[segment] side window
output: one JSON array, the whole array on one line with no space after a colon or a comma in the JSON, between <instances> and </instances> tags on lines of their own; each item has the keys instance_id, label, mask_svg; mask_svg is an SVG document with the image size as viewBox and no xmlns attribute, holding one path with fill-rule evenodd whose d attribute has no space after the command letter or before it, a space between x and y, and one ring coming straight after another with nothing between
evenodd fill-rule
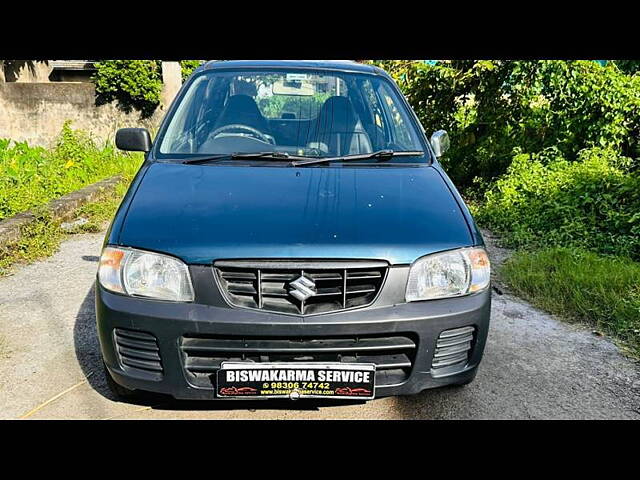
<instances>
[{"instance_id":1,"label":"side window","mask_svg":"<svg viewBox=\"0 0 640 480\"><path fill-rule=\"evenodd\" d=\"M389 136L381 104L372 84L370 80L366 79L362 84L362 89L365 103L370 112L372 124L369 134L376 149L383 149L389 140Z\"/></svg>"},{"instance_id":2,"label":"side window","mask_svg":"<svg viewBox=\"0 0 640 480\"><path fill-rule=\"evenodd\" d=\"M164 137L160 150L161 153L171 152L180 153L193 153L196 147L194 143L195 139L195 129L197 120L198 110L202 108L201 102L193 100L202 96L205 86L208 81L207 77L203 76L196 80L183 100L180 104L168 129Z\"/></svg>"},{"instance_id":3,"label":"side window","mask_svg":"<svg viewBox=\"0 0 640 480\"><path fill-rule=\"evenodd\" d=\"M404 149L411 149L417 142L413 139L409 125L410 123L403 108L398 108L396 96L390 90L389 86L383 82L379 82L378 93L382 100L382 105L385 111L388 120L390 133L394 142Z\"/></svg>"}]
</instances>

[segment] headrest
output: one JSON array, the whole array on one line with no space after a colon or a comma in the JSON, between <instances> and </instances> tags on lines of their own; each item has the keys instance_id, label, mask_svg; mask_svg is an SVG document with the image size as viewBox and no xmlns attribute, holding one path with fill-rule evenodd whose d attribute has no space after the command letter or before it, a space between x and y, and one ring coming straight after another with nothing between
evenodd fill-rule
<instances>
[{"instance_id":1,"label":"headrest","mask_svg":"<svg viewBox=\"0 0 640 480\"><path fill-rule=\"evenodd\" d=\"M344 132L353 131L355 126L360 122L351 102L347 97L337 96L332 96L327 99L321 108L317 118L319 125L319 130L325 132Z\"/></svg>"},{"instance_id":2,"label":"headrest","mask_svg":"<svg viewBox=\"0 0 640 480\"><path fill-rule=\"evenodd\" d=\"M246 95L239 95L230 96L225 106L225 110L240 113L253 114L251 115L259 114L259 110L254 100L250 96Z\"/></svg>"}]
</instances>

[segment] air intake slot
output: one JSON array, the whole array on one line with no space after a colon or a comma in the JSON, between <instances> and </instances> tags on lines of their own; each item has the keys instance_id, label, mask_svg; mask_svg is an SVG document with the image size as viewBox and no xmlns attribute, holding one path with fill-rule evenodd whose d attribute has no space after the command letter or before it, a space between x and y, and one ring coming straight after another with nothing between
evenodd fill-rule
<instances>
[{"instance_id":1,"label":"air intake slot","mask_svg":"<svg viewBox=\"0 0 640 480\"><path fill-rule=\"evenodd\" d=\"M444 376L452 374L462 370L467 365L475 337L475 327L471 326L468 326L444 331L438 337L432 361L432 368L431 372L434 377Z\"/></svg>"},{"instance_id":2,"label":"air intake slot","mask_svg":"<svg viewBox=\"0 0 640 480\"><path fill-rule=\"evenodd\" d=\"M114 336L116 348L120 362L125 370L132 372L145 377L158 380L162 378L163 371L159 349L156 337L149 333L136 331L125 329L114 329Z\"/></svg>"}]
</instances>

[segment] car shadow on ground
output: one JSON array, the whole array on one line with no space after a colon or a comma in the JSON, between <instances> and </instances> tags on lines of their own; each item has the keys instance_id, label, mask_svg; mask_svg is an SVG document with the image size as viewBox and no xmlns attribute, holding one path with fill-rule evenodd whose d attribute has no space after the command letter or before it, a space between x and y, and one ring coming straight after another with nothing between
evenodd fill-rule
<instances>
[{"instance_id":1,"label":"car shadow on ground","mask_svg":"<svg viewBox=\"0 0 640 480\"><path fill-rule=\"evenodd\" d=\"M303 399L295 401L287 400L272 400L212 401L191 401L177 400L167 395L155 394L144 394L134 400L123 400L116 397L110 390L107 384L103 367L97 333L95 307L95 283L88 292L78 310L74 327L74 341L75 353L80 366L91 387L103 397L111 401L129 403L133 405L146 406L159 409L180 411L193 410L289 410L316 411L323 407L334 407L363 404L363 401L351 401Z\"/></svg>"},{"instance_id":2,"label":"car shadow on ground","mask_svg":"<svg viewBox=\"0 0 640 480\"><path fill-rule=\"evenodd\" d=\"M444 386L436 389L429 389L413 395L398 396L394 397L394 411L398 418L420 420L438 420L472 418L461 408L466 404L474 404L475 390L474 384L465 386L455 385Z\"/></svg>"}]
</instances>

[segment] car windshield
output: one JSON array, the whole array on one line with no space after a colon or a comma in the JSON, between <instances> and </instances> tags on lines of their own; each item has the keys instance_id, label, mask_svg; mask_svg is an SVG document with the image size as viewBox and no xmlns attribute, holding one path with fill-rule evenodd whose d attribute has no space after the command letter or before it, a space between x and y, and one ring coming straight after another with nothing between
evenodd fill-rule
<instances>
[{"instance_id":1,"label":"car windshield","mask_svg":"<svg viewBox=\"0 0 640 480\"><path fill-rule=\"evenodd\" d=\"M363 155L382 150L391 150L395 152L425 151L419 133L395 87L385 78L377 75L327 71L283 69L279 70L209 70L195 76L160 136L156 156L162 159L197 157L238 153L272 152L313 158ZM426 162L425 155L393 157L392 162L411 163ZM373 159L363 162L377 162Z\"/></svg>"}]
</instances>

